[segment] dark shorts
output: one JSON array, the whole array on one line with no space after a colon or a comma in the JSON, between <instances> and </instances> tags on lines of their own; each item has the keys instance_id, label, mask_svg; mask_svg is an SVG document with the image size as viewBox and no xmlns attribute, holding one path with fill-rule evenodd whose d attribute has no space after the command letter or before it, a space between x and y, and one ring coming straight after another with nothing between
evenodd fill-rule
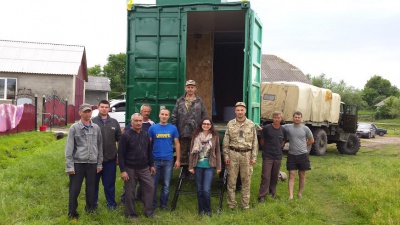
<instances>
[{"instance_id":1,"label":"dark shorts","mask_svg":"<svg viewBox=\"0 0 400 225\"><path fill-rule=\"evenodd\" d=\"M298 170L302 171L311 170L310 163L308 155L308 153L304 153L306 154L296 155L294 155L288 154L286 166L288 171L294 170Z\"/></svg>"}]
</instances>

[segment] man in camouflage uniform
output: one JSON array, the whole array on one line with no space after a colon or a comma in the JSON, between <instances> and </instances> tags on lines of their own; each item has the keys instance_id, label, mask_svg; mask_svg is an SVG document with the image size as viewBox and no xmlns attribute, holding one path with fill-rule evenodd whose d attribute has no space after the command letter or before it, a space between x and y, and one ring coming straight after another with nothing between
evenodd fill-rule
<instances>
[{"instance_id":1,"label":"man in camouflage uniform","mask_svg":"<svg viewBox=\"0 0 400 225\"><path fill-rule=\"evenodd\" d=\"M228 178L227 189L228 195L227 202L229 209L234 209L237 203L235 199L236 184L239 171L240 171L242 186L241 192L242 196L241 205L243 209L249 209L251 178L253 170L253 166L256 162L258 150L258 142L255 125L252 121L246 118L246 105L242 102L236 102L235 109L236 118L228 122L223 143L224 158L228 171Z\"/></svg>"},{"instance_id":2,"label":"man in camouflage uniform","mask_svg":"<svg viewBox=\"0 0 400 225\"><path fill-rule=\"evenodd\" d=\"M194 80L187 80L185 88L185 94L177 100L176 104L172 113L172 124L178 128L180 145L181 147L181 158L180 156L181 165L184 166L184 170L182 174L184 179L189 174L188 170L191 139L194 131L203 118L207 116L206 109L203 101L196 93L196 84Z\"/></svg>"}]
</instances>

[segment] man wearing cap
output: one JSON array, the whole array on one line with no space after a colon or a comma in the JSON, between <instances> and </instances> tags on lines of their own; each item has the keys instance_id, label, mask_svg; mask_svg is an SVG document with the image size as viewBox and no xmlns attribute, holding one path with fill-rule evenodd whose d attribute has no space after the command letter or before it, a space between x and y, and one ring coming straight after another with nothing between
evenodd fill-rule
<instances>
[{"instance_id":1,"label":"man wearing cap","mask_svg":"<svg viewBox=\"0 0 400 225\"><path fill-rule=\"evenodd\" d=\"M81 189L83 179L85 179L86 189L85 188L86 202L85 212L90 213L95 211L95 190L96 174L102 170L103 152L103 145L101 131L99 126L91 122L90 117L91 119L92 110L90 104L84 103L79 108L79 114L81 119L70 127L65 150L66 162L66 171L69 175L69 207L68 216L72 219L76 219L80 216L77 211L78 203L77 199Z\"/></svg>"},{"instance_id":2,"label":"man wearing cap","mask_svg":"<svg viewBox=\"0 0 400 225\"><path fill-rule=\"evenodd\" d=\"M228 195L227 202L229 208L234 209L237 203L235 199L236 184L239 171L240 171L242 186L241 192L242 196L241 205L243 209L249 209L251 178L253 170L253 166L256 162L258 150L258 142L255 125L252 121L246 118L246 106L244 102L236 102L235 109L236 118L228 122L223 143L224 160L228 170L228 176L227 191Z\"/></svg>"},{"instance_id":3,"label":"man wearing cap","mask_svg":"<svg viewBox=\"0 0 400 225\"><path fill-rule=\"evenodd\" d=\"M206 109L203 101L196 93L196 84L194 80L187 80L185 88L185 94L177 100L177 101L172 114L172 124L178 128L180 145L181 145L181 164L184 168L181 178L185 178L189 173L188 168L189 162L189 158L191 139L194 131L203 118L207 116Z\"/></svg>"}]
</instances>

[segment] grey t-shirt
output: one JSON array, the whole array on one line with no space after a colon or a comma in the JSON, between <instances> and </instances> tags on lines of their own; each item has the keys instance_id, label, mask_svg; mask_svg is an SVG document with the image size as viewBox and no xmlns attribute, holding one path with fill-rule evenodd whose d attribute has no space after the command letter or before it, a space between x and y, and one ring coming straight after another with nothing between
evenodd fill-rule
<instances>
[{"instance_id":1,"label":"grey t-shirt","mask_svg":"<svg viewBox=\"0 0 400 225\"><path fill-rule=\"evenodd\" d=\"M282 126L285 128L287 134L287 138L289 141L289 154L296 155L305 154L303 153L308 153L307 148L307 139L308 139L312 137L312 133L310 129L306 126L302 124L300 126L296 126L293 124L287 124Z\"/></svg>"}]
</instances>

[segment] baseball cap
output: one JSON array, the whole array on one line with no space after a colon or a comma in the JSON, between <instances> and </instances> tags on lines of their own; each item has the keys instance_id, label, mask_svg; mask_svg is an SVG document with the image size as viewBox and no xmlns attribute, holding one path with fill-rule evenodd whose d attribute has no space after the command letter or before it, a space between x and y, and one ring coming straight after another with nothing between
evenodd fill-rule
<instances>
[{"instance_id":1,"label":"baseball cap","mask_svg":"<svg viewBox=\"0 0 400 225\"><path fill-rule=\"evenodd\" d=\"M186 86L191 85L196 86L196 84L194 80L189 80L187 81L186 82Z\"/></svg>"},{"instance_id":2,"label":"baseball cap","mask_svg":"<svg viewBox=\"0 0 400 225\"><path fill-rule=\"evenodd\" d=\"M235 107L240 106L245 107L246 109L246 104L243 102L237 102L235 105Z\"/></svg>"},{"instance_id":3,"label":"baseball cap","mask_svg":"<svg viewBox=\"0 0 400 225\"><path fill-rule=\"evenodd\" d=\"M91 105L86 103L83 103L81 106L80 104L79 111L83 112L87 110L92 110Z\"/></svg>"}]
</instances>

